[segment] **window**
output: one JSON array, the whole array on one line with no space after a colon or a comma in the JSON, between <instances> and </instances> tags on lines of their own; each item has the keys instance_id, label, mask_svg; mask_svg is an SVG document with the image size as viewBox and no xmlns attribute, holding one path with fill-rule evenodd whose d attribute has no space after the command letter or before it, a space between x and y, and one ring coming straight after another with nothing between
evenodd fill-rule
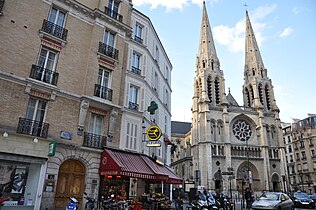
<instances>
[{"instance_id":1,"label":"window","mask_svg":"<svg viewBox=\"0 0 316 210\"><path fill-rule=\"evenodd\" d=\"M95 91L94 95L101 98L109 100L112 100L112 89L110 89L111 83L111 71L104 69L100 68L99 71L98 76L97 83L95 87Z\"/></svg>"},{"instance_id":2,"label":"window","mask_svg":"<svg viewBox=\"0 0 316 210\"><path fill-rule=\"evenodd\" d=\"M127 122L126 139L126 148L134 150L136 150L137 136L138 129L137 125L129 122Z\"/></svg>"},{"instance_id":3,"label":"window","mask_svg":"<svg viewBox=\"0 0 316 210\"><path fill-rule=\"evenodd\" d=\"M32 98L31 97L28 103L28 106L26 116L27 119L36 121L40 122L44 122L44 120L46 109L46 101L41 100Z\"/></svg>"},{"instance_id":4,"label":"window","mask_svg":"<svg viewBox=\"0 0 316 210\"><path fill-rule=\"evenodd\" d=\"M288 147L288 152L291 153L292 152L292 148L290 144Z\"/></svg>"},{"instance_id":5,"label":"window","mask_svg":"<svg viewBox=\"0 0 316 210\"><path fill-rule=\"evenodd\" d=\"M306 155L305 151L303 151L301 152L302 156L302 160L305 160L306 159Z\"/></svg>"},{"instance_id":6,"label":"window","mask_svg":"<svg viewBox=\"0 0 316 210\"><path fill-rule=\"evenodd\" d=\"M315 150L311 150L311 157L314 158L315 156Z\"/></svg>"},{"instance_id":7,"label":"window","mask_svg":"<svg viewBox=\"0 0 316 210\"><path fill-rule=\"evenodd\" d=\"M169 77L169 70L168 66L166 66L165 75L166 80L169 81L170 80Z\"/></svg>"},{"instance_id":8,"label":"window","mask_svg":"<svg viewBox=\"0 0 316 210\"><path fill-rule=\"evenodd\" d=\"M313 163L314 167L314 170L316 170L316 162Z\"/></svg>"},{"instance_id":9,"label":"window","mask_svg":"<svg viewBox=\"0 0 316 210\"><path fill-rule=\"evenodd\" d=\"M100 135L102 134L103 122L103 117L102 115L98 115L93 113L91 113L90 118L89 129L89 133L96 134L96 135Z\"/></svg>"},{"instance_id":10,"label":"window","mask_svg":"<svg viewBox=\"0 0 316 210\"><path fill-rule=\"evenodd\" d=\"M300 157L299 153L296 153L296 159L299 160L300 158Z\"/></svg>"},{"instance_id":11,"label":"window","mask_svg":"<svg viewBox=\"0 0 316 210\"><path fill-rule=\"evenodd\" d=\"M65 13L55 8L52 8L50 12L48 20L52 23L53 23L61 27L65 26L64 25L65 17Z\"/></svg>"},{"instance_id":12,"label":"window","mask_svg":"<svg viewBox=\"0 0 316 210\"><path fill-rule=\"evenodd\" d=\"M36 74L35 79L51 84L54 83L54 73L56 68L57 58L58 57L56 52L50 50L45 48L42 48L37 62L37 66L35 76Z\"/></svg>"},{"instance_id":13,"label":"window","mask_svg":"<svg viewBox=\"0 0 316 210\"><path fill-rule=\"evenodd\" d=\"M159 50L157 45L156 48L156 59L155 59L158 64L159 61Z\"/></svg>"},{"instance_id":14,"label":"window","mask_svg":"<svg viewBox=\"0 0 316 210\"><path fill-rule=\"evenodd\" d=\"M288 142L291 143L291 138L292 137L288 136Z\"/></svg>"},{"instance_id":15,"label":"window","mask_svg":"<svg viewBox=\"0 0 316 210\"><path fill-rule=\"evenodd\" d=\"M136 23L135 30L135 41L140 42L138 43L143 43L142 34L143 27L138 23Z\"/></svg>"},{"instance_id":16,"label":"window","mask_svg":"<svg viewBox=\"0 0 316 210\"><path fill-rule=\"evenodd\" d=\"M133 51L132 60L132 72L133 72L139 75L141 74L140 65L140 61L141 57L138 53L134 52Z\"/></svg>"},{"instance_id":17,"label":"window","mask_svg":"<svg viewBox=\"0 0 316 210\"><path fill-rule=\"evenodd\" d=\"M129 99L128 97L129 102L128 107L131 109L138 110L138 103L137 105L138 97L138 90L139 88L133 85L130 85L129 90L129 97L128 95Z\"/></svg>"},{"instance_id":18,"label":"window","mask_svg":"<svg viewBox=\"0 0 316 210\"><path fill-rule=\"evenodd\" d=\"M301 171L302 169L300 164L298 164L297 167L298 167L298 171Z\"/></svg>"},{"instance_id":19,"label":"window","mask_svg":"<svg viewBox=\"0 0 316 210\"><path fill-rule=\"evenodd\" d=\"M108 9L107 14L112 17L116 19L117 19L118 13L118 11L119 3L114 0L109 0L108 7Z\"/></svg>"},{"instance_id":20,"label":"window","mask_svg":"<svg viewBox=\"0 0 316 210\"><path fill-rule=\"evenodd\" d=\"M303 163L303 170L306 171L308 170L308 166L307 163Z\"/></svg>"},{"instance_id":21,"label":"window","mask_svg":"<svg viewBox=\"0 0 316 210\"><path fill-rule=\"evenodd\" d=\"M300 147L303 148L304 148L304 141L300 141Z\"/></svg>"},{"instance_id":22,"label":"window","mask_svg":"<svg viewBox=\"0 0 316 210\"><path fill-rule=\"evenodd\" d=\"M290 155L290 162L293 162L293 157L294 156Z\"/></svg>"},{"instance_id":23,"label":"window","mask_svg":"<svg viewBox=\"0 0 316 210\"><path fill-rule=\"evenodd\" d=\"M56 37L61 39L66 40L67 34L67 30L63 28L64 26L66 14L63 12L55 8L52 8L49 14L48 21L44 20L44 24L42 29L46 32Z\"/></svg>"},{"instance_id":24,"label":"window","mask_svg":"<svg viewBox=\"0 0 316 210\"><path fill-rule=\"evenodd\" d=\"M114 47L115 34L112 32L106 30L104 34L104 36L103 43L111 47Z\"/></svg>"},{"instance_id":25,"label":"window","mask_svg":"<svg viewBox=\"0 0 316 210\"><path fill-rule=\"evenodd\" d=\"M168 119L167 121L168 117L166 116L165 116L165 124L164 122L165 126L165 127L164 131L165 129L164 133L167 133L168 132L167 128L169 127L167 127L168 123Z\"/></svg>"}]
</instances>

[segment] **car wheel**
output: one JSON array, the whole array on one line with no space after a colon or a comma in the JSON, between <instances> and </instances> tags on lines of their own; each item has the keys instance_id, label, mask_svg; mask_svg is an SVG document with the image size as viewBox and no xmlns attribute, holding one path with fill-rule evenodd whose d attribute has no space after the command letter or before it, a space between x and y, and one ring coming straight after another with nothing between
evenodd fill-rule
<instances>
[{"instance_id":1,"label":"car wheel","mask_svg":"<svg viewBox=\"0 0 316 210\"><path fill-rule=\"evenodd\" d=\"M309 204L309 208L312 209L316 208L315 207L315 204Z\"/></svg>"}]
</instances>

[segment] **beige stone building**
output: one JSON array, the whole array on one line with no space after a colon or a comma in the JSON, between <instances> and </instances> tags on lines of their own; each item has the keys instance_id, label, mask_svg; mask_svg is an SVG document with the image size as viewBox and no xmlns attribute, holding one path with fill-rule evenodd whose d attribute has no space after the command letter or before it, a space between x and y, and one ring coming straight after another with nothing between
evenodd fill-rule
<instances>
[{"instance_id":1,"label":"beige stone building","mask_svg":"<svg viewBox=\"0 0 316 210\"><path fill-rule=\"evenodd\" d=\"M242 89L244 104L240 107L230 92L230 89L226 95L224 71L220 67L220 59L217 54L205 5L204 2L200 36L199 48L196 60L196 74L194 80L194 92L192 108L192 125L189 144L190 143L194 176L193 178L196 186L202 186L207 189L229 193L230 189L234 193L247 187L256 192L264 190L284 190L286 182L281 178L286 176L285 154L279 112L274 95L272 81L268 76L268 72L264 65L248 13L246 11L245 50L244 83Z\"/></svg>"},{"instance_id":2,"label":"beige stone building","mask_svg":"<svg viewBox=\"0 0 316 210\"><path fill-rule=\"evenodd\" d=\"M85 201L82 195L84 191L93 197L98 197L100 156L104 146L119 147L121 110L123 104L124 80L127 63L128 45L127 40L132 36L131 19L131 2L127 0L118 1L114 0L10 0L0 2L0 105L1 109L0 128L1 135L0 148L0 190L5 196L11 195L13 199L12 204L20 204L14 209L65 209L69 196L76 196L81 206Z\"/></svg>"},{"instance_id":3,"label":"beige stone building","mask_svg":"<svg viewBox=\"0 0 316 210\"><path fill-rule=\"evenodd\" d=\"M316 115L311 115L306 118L302 120L297 120L293 123L283 126L283 139L286 149L286 158L288 174L289 186L289 191L298 191L296 190L304 191L308 193L316 193L316 155L315 151L316 137Z\"/></svg>"}]
</instances>

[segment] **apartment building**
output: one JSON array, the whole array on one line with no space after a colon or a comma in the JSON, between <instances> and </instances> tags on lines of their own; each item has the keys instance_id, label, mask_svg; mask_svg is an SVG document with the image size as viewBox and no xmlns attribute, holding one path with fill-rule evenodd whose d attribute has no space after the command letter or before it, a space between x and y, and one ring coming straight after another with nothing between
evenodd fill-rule
<instances>
[{"instance_id":1,"label":"apartment building","mask_svg":"<svg viewBox=\"0 0 316 210\"><path fill-rule=\"evenodd\" d=\"M132 6L129 0L31 0L25 1L17 0L1 1L0 3L0 105L1 109L0 128L1 135L0 148L0 190L3 195L12 197L11 208L20 209L64 209L70 195L76 197L79 201L79 205L84 204L83 191L87 192L90 196L97 197L100 179L99 173L100 157L104 147L120 147L120 128L122 113L122 109L126 102L122 95L126 91L124 83L129 51L128 42L133 32L131 26L131 16Z\"/></svg>"},{"instance_id":2,"label":"apartment building","mask_svg":"<svg viewBox=\"0 0 316 210\"><path fill-rule=\"evenodd\" d=\"M297 120L293 123L283 127L283 139L285 144L286 150L286 158L288 174L289 186L289 191L295 191L299 190L304 191L308 193L316 193L316 156L315 152L316 136L316 115L309 115L308 117L302 120Z\"/></svg>"}]
</instances>

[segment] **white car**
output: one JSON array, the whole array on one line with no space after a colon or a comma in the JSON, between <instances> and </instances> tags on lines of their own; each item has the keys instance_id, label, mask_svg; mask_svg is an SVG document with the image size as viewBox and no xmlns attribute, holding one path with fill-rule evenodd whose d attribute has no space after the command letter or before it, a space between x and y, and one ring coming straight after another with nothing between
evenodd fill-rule
<instances>
[{"instance_id":1,"label":"white car","mask_svg":"<svg viewBox=\"0 0 316 210\"><path fill-rule=\"evenodd\" d=\"M282 210L294 210L294 204L290 197L284 193L280 192L264 192L259 198L258 200L254 201L252 205L252 209L257 210Z\"/></svg>"}]
</instances>

